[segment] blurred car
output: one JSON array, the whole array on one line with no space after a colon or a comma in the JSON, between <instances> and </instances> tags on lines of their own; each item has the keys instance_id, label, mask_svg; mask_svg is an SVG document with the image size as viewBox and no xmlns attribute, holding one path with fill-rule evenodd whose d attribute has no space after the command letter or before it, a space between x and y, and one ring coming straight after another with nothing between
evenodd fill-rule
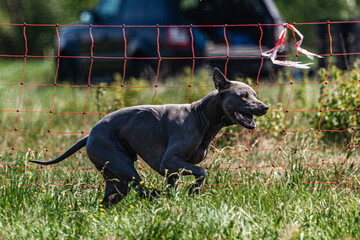
<instances>
[{"instance_id":1,"label":"blurred car","mask_svg":"<svg viewBox=\"0 0 360 240\"><path fill-rule=\"evenodd\" d=\"M232 57L228 58L228 75L239 73L246 75L257 74L261 63L259 40L263 51L272 48L275 44L282 27L282 19L275 5L272 0L177 0L158 0L154 1L146 0L101 0L94 10L81 13L80 17L82 26L65 26L60 29L60 52L59 79L82 82L87 82L90 66L92 81L111 81L116 73L123 74L124 60L126 56L126 77L154 76L161 56L160 72L165 74L180 70L186 65L192 66L194 55L196 58L196 67L205 65L216 66L223 70L228 55ZM262 68L264 72L272 71L274 66L266 61ZM237 26L241 24L254 24L250 26ZM91 66L91 54L93 54L93 63ZM266 24L260 27L256 23Z\"/></svg>"}]
</instances>

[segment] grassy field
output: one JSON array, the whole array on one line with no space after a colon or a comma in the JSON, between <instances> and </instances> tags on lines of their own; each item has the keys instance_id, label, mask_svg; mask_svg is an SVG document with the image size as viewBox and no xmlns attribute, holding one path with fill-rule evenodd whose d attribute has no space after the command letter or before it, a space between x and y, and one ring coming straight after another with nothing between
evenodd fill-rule
<instances>
[{"instance_id":1,"label":"grassy field","mask_svg":"<svg viewBox=\"0 0 360 240\"><path fill-rule=\"evenodd\" d=\"M9 239L162 239L298 239L358 239L360 231L359 226L359 218L360 206L358 194L358 185L346 186L317 185L313 186L291 183L286 185L276 186L208 187L206 191L197 196L189 197L184 188L170 196L162 196L155 202L139 199L133 192L121 203L110 209L104 209L99 201L103 189L40 188L39 189L21 186L9 186L1 189L0 210L1 218L0 225L1 229L0 238Z\"/></svg>"},{"instance_id":2,"label":"grassy field","mask_svg":"<svg viewBox=\"0 0 360 240\"><path fill-rule=\"evenodd\" d=\"M28 159L51 159L64 151L82 135L80 131L89 132L92 126L106 113L122 107L140 104L183 103L196 100L213 90L211 78L208 71L199 71L192 79L192 86L207 85L202 88L193 87L188 98L189 88L148 88L98 88L59 86L32 86L31 84L53 83L55 69L52 62L29 59L25 70L23 87L11 84L20 83L23 72L23 62L19 60L0 62L0 82L5 84L0 85L0 110L13 110L0 112L0 239L311 239L360 239L360 207L359 184L326 184L338 180L341 172L341 181L358 181L360 174L356 164L306 166L308 162L317 164L328 163L358 163L359 149L331 149L313 151L317 141L317 132L305 131L314 129L318 113L290 112L284 126L286 114L282 112L290 101L288 110L314 111L319 109L322 86L309 84L275 85L258 86L259 97L271 107L272 112L261 118L256 119L260 133L252 133L250 138L243 128L233 127L222 130L238 135L220 134L214 151L201 165L209 166L206 190L197 196L188 196L188 186L194 179L187 177L180 178L180 191L161 195L157 201L150 201L139 198L132 190L126 199L110 209L104 209L100 201L103 194L101 175L95 171L84 153L78 153L53 168L40 168L28 163ZM137 165L146 185L151 188L153 184L159 189L165 191L164 180L152 171L147 170L145 164L140 161ZM338 133L348 137L341 141L330 141L321 137L318 147L335 148L349 145L348 131ZM174 86L184 86L189 84L189 72L181 76L158 83ZM276 149L280 147L297 151L282 151L264 150L245 153L243 149ZM147 81L132 79L127 85L144 86L150 85ZM288 83L291 78L289 74L278 75L277 83ZM330 115L324 115L322 127L335 119ZM289 130L303 130L303 132L274 132L285 128ZM300 81L321 81L304 76ZM358 131L356 131L351 146L356 145ZM334 71L328 80L337 81ZM287 167L267 167L272 164L283 165ZM331 101L331 93L340 89L330 89L328 94ZM356 90L359 83L354 83L351 87ZM334 121L333 126L342 127ZM246 82L255 83L247 78ZM302 184L307 183L325 183L321 184Z\"/></svg>"}]
</instances>

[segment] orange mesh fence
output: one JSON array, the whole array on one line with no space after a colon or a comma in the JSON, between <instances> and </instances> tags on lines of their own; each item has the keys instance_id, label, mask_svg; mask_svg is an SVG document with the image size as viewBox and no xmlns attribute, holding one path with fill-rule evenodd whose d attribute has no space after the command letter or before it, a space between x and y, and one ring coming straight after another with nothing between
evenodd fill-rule
<instances>
[{"instance_id":1,"label":"orange mesh fence","mask_svg":"<svg viewBox=\"0 0 360 240\"><path fill-rule=\"evenodd\" d=\"M264 28L277 26L274 24L205 25L148 26L108 25L104 26L96 25L25 24L11 24L1 23L0 27L15 28L23 28L24 50L23 54L0 53L0 60L22 59L23 63L22 72L16 82L8 82L4 77L0 82L1 91L12 88L16 89L16 96L8 100L13 108L5 107L0 109L1 116L7 114L12 117L3 117L0 127L0 133L4 138L4 142L0 147L0 165L1 185L54 186L71 186L94 187L102 186L103 182L98 177L94 183L73 181L80 172L88 172L89 176L95 173L95 168L83 162L90 162L84 158L87 154L83 151L76 155L72 166L57 165L42 167L17 160L28 154L48 160L62 153L73 144L74 140L89 134L92 125L109 111L89 111L96 102L91 100L98 89L118 89L116 100L108 104L121 108L126 90L153 89L153 94L148 104L154 104L162 88L174 88L173 93L183 88L187 93L186 101L189 102L193 89L206 88L210 92L214 86L209 84L203 85L194 82L195 68L199 62L210 59L222 60L225 75L237 69L230 69L230 61L249 58L259 59L256 78L251 84L256 90L271 91L272 87L279 87L287 99L282 110L272 105L268 114L281 117L281 125L275 129L263 127L252 131L237 127L235 131L227 128L218 134L212 144L212 149L203 166L214 175L218 172L227 172L233 177L231 182L215 178L207 181L207 185L241 185L286 184L286 179L277 176L286 174L287 169L298 167L302 173L302 184L339 183L357 183L356 174L349 178L345 176L349 168L357 168L360 144L358 140L360 125L359 117L360 77L347 79L341 82L332 79L331 72L337 58L358 57L360 53L357 49L350 51L344 48L335 51L333 28L345 24L360 25L359 21L334 22L295 23L297 28L319 26L326 30L322 40L329 45L323 47L324 52L315 52L325 58L322 63L325 67L325 81L303 81L296 78L297 71L293 68L290 77L282 82L265 81L262 77L266 58L262 57ZM173 27L186 29L190 33L192 54L188 56L162 56L159 40L162 29ZM127 31L132 28L153 28L157 39L157 55L145 58L128 56ZM216 56L196 56L194 46L194 35L192 31L196 28L217 28L222 30L225 47L223 53ZM62 39L59 33L59 28L86 28L90 40L89 55L75 56L60 56L60 46ZM232 54L227 34L230 28L256 28L258 32L258 54L254 56ZM124 51L122 56L99 56L93 53L97 43L93 33L96 28L112 28L122 34L124 42ZM54 28L58 50L56 55L32 55L28 46L27 32L31 28ZM89 63L87 73L87 83L77 84L69 84L59 81L58 76L61 59L86 59ZM127 79L127 66L130 61L140 59L153 60L157 62L154 75L155 81L146 86L129 83ZM174 86L163 80L160 72L163 61L188 60L191 69L187 82ZM97 61L104 59L117 60L122 63L120 80L113 84L105 85L93 80L92 73ZM29 59L56 59L55 77L46 83L28 80L26 76ZM351 105L340 109L330 109L323 106L334 85L348 85L356 89L356 95ZM312 87L317 91L321 88L321 95L312 109L304 105L295 109L292 105L296 97L294 93L297 87ZM50 88L52 92L47 109L23 109L23 101L30 101L33 93L27 91L31 88ZM79 99L83 107L74 112L72 108L58 106L58 89L86 89ZM324 120L331 121L333 113L345 113L350 116L349 125L340 129L322 128ZM297 114L301 122L308 116L318 115L317 128L304 129L289 124L289 118ZM337 172L332 180L326 181L317 180L315 175L309 175L310 171L335 167ZM51 182L51 175L45 182L41 180L45 172L51 170L66 171L65 181ZM47 124L40 129L36 127L30 129L22 127L23 120L31 124L32 116L40 115L47 120ZM339 144L333 144L321 141L321 137L328 132L340 135L346 133L347 138ZM28 183L18 183L10 176L18 169L22 169L17 174L31 171L32 182ZM313 136L301 144L287 144L287 137L301 134ZM265 180L257 182L241 177L250 172L259 175L263 174ZM72 122L62 129L56 127L62 117L72 115ZM237 137L236 146L218 145L223 138ZM304 155L301 162L292 162L283 159L285 155L289 158L299 152ZM30 149L26 142L31 138L41 139L37 149ZM281 58L291 58L297 61L305 56L301 54L296 53L277 56ZM52 143L56 139L63 141L61 149ZM289 39L289 45L297 40L294 33ZM142 163L139 168L143 171L152 171ZM267 139L277 139L266 145L260 143Z\"/></svg>"}]
</instances>

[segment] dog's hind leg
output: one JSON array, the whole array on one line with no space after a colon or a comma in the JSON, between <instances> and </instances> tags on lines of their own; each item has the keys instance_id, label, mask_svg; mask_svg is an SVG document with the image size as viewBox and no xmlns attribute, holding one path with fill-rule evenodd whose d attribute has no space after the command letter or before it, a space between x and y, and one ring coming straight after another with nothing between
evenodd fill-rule
<instances>
[{"instance_id":1,"label":"dog's hind leg","mask_svg":"<svg viewBox=\"0 0 360 240\"><path fill-rule=\"evenodd\" d=\"M125 149L122 145L115 143L115 141L106 141L106 140L101 143L95 144L91 141L87 146L87 152L89 157L99 171L103 172L106 183L104 201L105 204L112 204L117 202L124 198L129 190L128 188L128 184L137 191L140 196L144 198L152 198L158 196L158 191L156 190L150 192L146 189L140 176L134 166L134 156L127 151ZM106 143L106 147L102 146Z\"/></svg>"},{"instance_id":2,"label":"dog's hind leg","mask_svg":"<svg viewBox=\"0 0 360 240\"><path fill-rule=\"evenodd\" d=\"M129 185L127 181L116 179L118 178L114 178L112 179L107 179L105 184L105 192L104 197L102 203L103 201L104 206L109 207L109 206L117 203L123 199L124 198L125 198L129 190Z\"/></svg>"},{"instance_id":3,"label":"dog's hind leg","mask_svg":"<svg viewBox=\"0 0 360 240\"><path fill-rule=\"evenodd\" d=\"M119 192L121 192L124 197L127 193L129 191L128 187L130 186L137 191L140 197L153 199L153 198L157 197L160 192L154 188L151 192L144 185L144 183L135 168L133 162L123 161L121 163L118 161L113 164L110 161L107 165L107 172L105 168L104 175L110 170L115 176L117 176L115 180L107 181L110 184L105 187L110 189L104 193L110 195L117 191L116 187L117 188L121 188L123 190ZM122 179L118 182L117 179ZM122 200L120 198L118 201Z\"/></svg>"}]
</instances>

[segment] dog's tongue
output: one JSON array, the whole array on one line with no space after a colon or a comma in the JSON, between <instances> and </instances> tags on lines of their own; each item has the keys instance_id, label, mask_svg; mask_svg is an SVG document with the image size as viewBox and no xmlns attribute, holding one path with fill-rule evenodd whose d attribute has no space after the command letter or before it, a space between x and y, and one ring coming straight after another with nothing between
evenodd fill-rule
<instances>
[{"instance_id":1,"label":"dog's tongue","mask_svg":"<svg viewBox=\"0 0 360 240\"><path fill-rule=\"evenodd\" d=\"M244 127L251 129L255 128L256 127L256 123L255 123L252 115L250 115L243 113L235 112L235 116L238 121L242 123Z\"/></svg>"}]
</instances>

